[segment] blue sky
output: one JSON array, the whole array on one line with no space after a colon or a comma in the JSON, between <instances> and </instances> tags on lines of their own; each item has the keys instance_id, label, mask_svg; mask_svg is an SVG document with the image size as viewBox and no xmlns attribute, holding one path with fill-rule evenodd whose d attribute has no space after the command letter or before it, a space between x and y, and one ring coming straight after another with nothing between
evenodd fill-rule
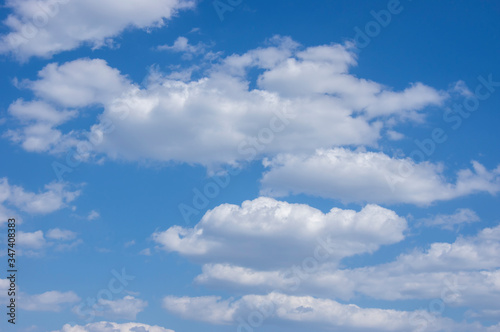
<instances>
[{"instance_id":1,"label":"blue sky","mask_svg":"<svg viewBox=\"0 0 500 332\"><path fill-rule=\"evenodd\" d=\"M497 211L500 186L499 130L500 82L499 4L494 1L307 1L85 0L7 0L0 10L0 66L2 73L0 107L0 216L2 259L7 262L7 218L17 218L18 309L16 326L8 324L4 312L0 330L44 332L151 331L500 331L500 222ZM0 301L7 303L8 279L0 279Z\"/></svg>"}]
</instances>

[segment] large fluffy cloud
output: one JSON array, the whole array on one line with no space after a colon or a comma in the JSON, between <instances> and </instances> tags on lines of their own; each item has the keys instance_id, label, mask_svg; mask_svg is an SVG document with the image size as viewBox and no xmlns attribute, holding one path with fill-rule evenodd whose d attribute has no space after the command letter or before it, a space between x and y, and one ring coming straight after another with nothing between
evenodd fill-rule
<instances>
[{"instance_id":1,"label":"large fluffy cloud","mask_svg":"<svg viewBox=\"0 0 500 332\"><path fill-rule=\"evenodd\" d=\"M331 261L336 262L345 257L361 253L373 252L383 245L395 243L401 241L407 225L405 220L392 211L376 205L368 205L359 212L335 208L326 214L305 204L292 204L262 197L251 201L244 201L241 206L223 204L207 212L194 228L186 228L174 226L165 231L154 233L153 238L164 250L176 252L198 260L214 262L245 262L253 266L289 266L299 259L316 254L319 250L331 252Z\"/></svg>"},{"instance_id":2,"label":"large fluffy cloud","mask_svg":"<svg viewBox=\"0 0 500 332\"><path fill-rule=\"evenodd\" d=\"M127 0L121 1L113 0L102 1L94 0L8 0L6 4L12 11L3 23L11 30L0 37L0 53L10 53L23 60L33 56L48 57L56 53L74 49L84 44L97 48L113 42L112 38L118 35L127 28L137 28L142 29L163 26L166 19L170 19L181 9L192 7L195 1L187 0Z\"/></svg>"},{"instance_id":3,"label":"large fluffy cloud","mask_svg":"<svg viewBox=\"0 0 500 332\"><path fill-rule=\"evenodd\" d=\"M275 37L270 40L268 46L221 58L207 67L199 79L174 79L175 75L151 74L143 86L136 85L102 60L81 59L62 64L50 64L41 71L36 81L23 81L22 86L32 90L38 99L30 101L19 100L11 106L10 113L18 119L21 115L14 109L36 103L41 107L49 103L59 111L57 118L70 117L67 109L97 105L103 108L95 125L85 132L60 132L59 123L36 121L29 126L45 124L45 131L39 131L32 134L23 126L8 133L12 140L31 150L56 152L81 140L90 141L93 152L106 154L112 158L135 160L177 161L207 165L240 162L264 155L274 155L281 152L311 152L320 147L326 148L338 145L375 145L387 127L392 127L399 119L419 119L428 106L441 106L447 94L419 83L412 83L402 91L395 91L391 88L375 82L358 78L348 72L356 63L356 56L349 45L326 45L303 48L289 38ZM32 136L38 137L39 145L28 143ZM257 79L252 77L254 70L260 73Z\"/></svg>"},{"instance_id":4,"label":"large fluffy cloud","mask_svg":"<svg viewBox=\"0 0 500 332\"><path fill-rule=\"evenodd\" d=\"M284 154L263 163L270 169L262 176L262 193L271 196L283 196L302 193L336 199L346 202L397 203L410 203L422 205L426 205L438 200L447 200L466 195L481 192L496 194L500 189L500 166L490 171L485 169L481 164L473 161L473 168L458 171L454 182L444 177L444 165L427 162L415 162L408 158L395 158L380 152L370 152L354 151L342 148L324 150L317 150L314 154L306 155Z\"/></svg>"},{"instance_id":5,"label":"large fluffy cloud","mask_svg":"<svg viewBox=\"0 0 500 332\"><path fill-rule=\"evenodd\" d=\"M393 262L372 266L349 269L342 269L327 262L317 262L316 268L303 264L302 269L270 268L259 270L247 267L228 264L208 264L203 266L203 273L196 280L206 285L236 289L244 292L267 293L267 295L246 295L237 300L231 299L224 300L217 296L189 297L166 296L162 302L165 309L186 319L198 320L215 324L237 325L240 331L249 331L267 323L292 323L338 331L498 331L499 325L487 327L478 323L456 322L441 315L448 306L472 308L467 314L471 317L498 317L500 307L497 300L500 295L500 226L484 229L474 236L460 237L453 243L432 243L428 249L418 249L401 255ZM429 301L429 307L419 311L405 311L361 308L352 304L342 304L334 300L353 301L360 295L379 300L391 301L416 299ZM270 294L268 289L275 289Z\"/></svg>"}]
</instances>

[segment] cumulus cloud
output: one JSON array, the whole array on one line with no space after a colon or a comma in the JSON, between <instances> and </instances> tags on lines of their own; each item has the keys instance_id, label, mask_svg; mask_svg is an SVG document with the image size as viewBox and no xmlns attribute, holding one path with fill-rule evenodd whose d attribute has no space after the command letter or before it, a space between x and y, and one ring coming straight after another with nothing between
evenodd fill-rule
<instances>
[{"instance_id":1,"label":"cumulus cloud","mask_svg":"<svg viewBox=\"0 0 500 332\"><path fill-rule=\"evenodd\" d=\"M136 160L173 161L211 165L249 161L261 156L287 152L312 152L317 148L344 145L376 145L385 126L392 128L401 120L420 119L428 107L442 105L448 94L416 82L401 91L352 75L348 72L356 63L356 57L350 45L333 44L303 48L288 37L273 37L266 46L220 58L213 64L207 63L200 79L174 79L172 75L152 74L141 87L132 82L124 75L101 60L80 59L62 64L50 64L40 71L38 79L23 82L22 86L32 90L37 99L30 102L53 103L61 113L66 109L100 105L103 110L98 116L97 123L86 131L64 133L55 125L38 149L55 153L61 150L60 146L75 146L79 140L90 141L90 137L98 138L91 142L93 152L117 159ZM22 144L30 138L21 126L11 135L11 139ZM194 52L193 46L179 40L176 49ZM253 71L259 72L257 79L252 75Z\"/></svg>"},{"instance_id":2,"label":"cumulus cloud","mask_svg":"<svg viewBox=\"0 0 500 332\"><path fill-rule=\"evenodd\" d=\"M32 81L23 81L23 86L32 90L35 95L43 99L65 107L83 107L95 104L108 104L128 88L132 85L127 78L121 74L117 69L109 67L105 60L97 59L91 59L86 58L79 59L59 65L55 63L49 64L38 72L38 80Z\"/></svg>"},{"instance_id":3,"label":"cumulus cloud","mask_svg":"<svg viewBox=\"0 0 500 332\"><path fill-rule=\"evenodd\" d=\"M400 203L408 203L420 205L427 205L435 201L449 200L458 197L481 192L485 192L493 195L500 191L500 166L490 171L477 162L472 161L472 169L458 170L454 183L444 176L444 165L427 162L418 163L408 158L399 158L391 157L381 152L372 152L354 151L342 148L335 148L326 150L319 149L314 154L308 155L282 154L270 160L265 160L263 164L270 169L262 177L262 194L276 197L303 193L311 195L341 200L345 202Z\"/></svg>"},{"instance_id":4,"label":"cumulus cloud","mask_svg":"<svg viewBox=\"0 0 500 332\"><path fill-rule=\"evenodd\" d=\"M153 326L145 324L137 323L126 323L118 324L120 323L101 321L103 322L90 323L84 326L78 325L72 325L68 324L64 325L61 330L51 331L54 332L175 332L172 330L168 329L158 326Z\"/></svg>"},{"instance_id":5,"label":"cumulus cloud","mask_svg":"<svg viewBox=\"0 0 500 332\"><path fill-rule=\"evenodd\" d=\"M49 291L38 295L23 295L19 300L20 307L25 310L32 311L47 311L58 312L62 310L64 306L74 303L81 299L72 291L66 292L53 291Z\"/></svg>"},{"instance_id":6,"label":"cumulus cloud","mask_svg":"<svg viewBox=\"0 0 500 332\"><path fill-rule=\"evenodd\" d=\"M368 205L359 212L334 208L326 214L307 205L282 202L269 198L262 197L251 201L244 201L241 206L226 204L221 205L207 212L194 228L186 228L174 226L165 231L154 233L152 237L165 251L172 251L198 260L214 262L245 262L254 266L288 266L300 258L312 255L320 245L327 246L332 253L332 260L337 262L342 258L361 253L369 253L377 250L380 246L395 243L403 240L407 222L392 211L376 205Z\"/></svg>"},{"instance_id":7,"label":"cumulus cloud","mask_svg":"<svg viewBox=\"0 0 500 332\"><path fill-rule=\"evenodd\" d=\"M500 305L496 299L500 296L500 226L482 229L476 236L460 237L453 243L432 243L427 249L417 249L399 256L393 262L377 265L344 270L328 264L320 264L313 270L308 270L306 263L299 269L256 269L228 264L207 264L203 266L203 273L196 278L197 283L214 286L250 291L264 291L271 288L292 294L311 294L319 296L327 296L347 301L361 295L380 300L441 299L446 305L488 310L500 310Z\"/></svg>"},{"instance_id":8,"label":"cumulus cloud","mask_svg":"<svg viewBox=\"0 0 500 332\"><path fill-rule=\"evenodd\" d=\"M217 324L237 324L241 331L252 330L252 326L259 326L267 319L271 319L275 322L287 322L299 326L309 327L314 326L332 331L429 331L488 331L488 328L475 324L458 324L449 319L431 315L422 311L403 311L384 309L362 308L352 304L342 304L332 300L307 296L292 296L274 292L265 295L247 295L237 300L223 300L219 297L178 297L168 296L164 298L163 305L165 309L184 318L202 321Z\"/></svg>"},{"instance_id":9,"label":"cumulus cloud","mask_svg":"<svg viewBox=\"0 0 500 332\"><path fill-rule=\"evenodd\" d=\"M9 53L23 61L31 57L49 57L57 53L74 49L84 45L89 45L94 48L99 48L113 43L113 38L117 36L127 28L144 29L165 26L165 20L171 19L180 10L194 7L194 1L182 0L128 0L124 1L70 0L45 0L41 1L31 0L7 0L6 5L11 11L3 23L10 31L0 37L0 53Z\"/></svg>"},{"instance_id":10,"label":"cumulus cloud","mask_svg":"<svg viewBox=\"0 0 500 332\"><path fill-rule=\"evenodd\" d=\"M24 126L16 130L7 130L3 135L11 140L19 144L27 151L38 152L43 152L51 149L63 139L63 135L60 130L55 129L56 126L66 122L77 115L77 111L59 111L47 103L42 101L34 101L26 102L21 99L19 99L10 105L8 110L10 115L19 120Z\"/></svg>"},{"instance_id":11,"label":"cumulus cloud","mask_svg":"<svg viewBox=\"0 0 500 332\"><path fill-rule=\"evenodd\" d=\"M47 214L63 208L79 196L80 191L69 191L67 188L67 184L55 182L45 185L45 191L39 193L35 193L26 191L22 187L15 185L10 185L7 178L0 178L0 215L3 214L8 215L12 218L12 212L5 205L14 207L22 211L34 214ZM7 218L1 219L5 222Z\"/></svg>"}]
</instances>

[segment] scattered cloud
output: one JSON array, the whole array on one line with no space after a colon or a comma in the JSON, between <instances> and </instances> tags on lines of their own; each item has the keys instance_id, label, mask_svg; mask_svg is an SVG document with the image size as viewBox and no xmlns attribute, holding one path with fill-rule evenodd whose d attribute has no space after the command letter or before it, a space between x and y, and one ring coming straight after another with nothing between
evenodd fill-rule
<instances>
[{"instance_id":1,"label":"scattered cloud","mask_svg":"<svg viewBox=\"0 0 500 332\"><path fill-rule=\"evenodd\" d=\"M18 242L20 249L20 253L31 256L42 256L47 248L53 248L57 251L68 251L83 243L82 239L76 239L76 233L68 230L62 230L57 228L49 230L44 236L44 232L40 230L33 232L28 232L18 231Z\"/></svg>"},{"instance_id":2,"label":"scattered cloud","mask_svg":"<svg viewBox=\"0 0 500 332\"><path fill-rule=\"evenodd\" d=\"M56 228L48 231L46 235L48 239L61 240L66 241L75 239L76 237L76 233L68 230L62 230L58 228Z\"/></svg>"},{"instance_id":3,"label":"scattered cloud","mask_svg":"<svg viewBox=\"0 0 500 332\"><path fill-rule=\"evenodd\" d=\"M163 51L168 51L180 53L183 53L183 57L187 59L191 59L195 56L205 54L207 50L210 46L204 43L200 42L195 45L189 44L188 38L180 36L175 41L172 46L166 45L162 45L157 47L158 50Z\"/></svg>"},{"instance_id":4,"label":"scattered cloud","mask_svg":"<svg viewBox=\"0 0 500 332\"><path fill-rule=\"evenodd\" d=\"M405 137L404 134L401 133L393 130L389 130L388 129L387 134L390 140L397 141L403 139Z\"/></svg>"},{"instance_id":5,"label":"scattered cloud","mask_svg":"<svg viewBox=\"0 0 500 332\"><path fill-rule=\"evenodd\" d=\"M8 110L10 115L17 119L24 125L21 129L16 130L8 129L3 136L8 138L12 141L20 144L26 151L39 152L47 151L63 138L60 130L55 129L56 126L66 122L71 119L77 117L77 111L59 111L47 103L42 101L36 101L26 102L21 99L17 99L14 103L10 105Z\"/></svg>"},{"instance_id":6,"label":"scattered cloud","mask_svg":"<svg viewBox=\"0 0 500 332\"><path fill-rule=\"evenodd\" d=\"M91 221L100 218L100 216L99 212L98 212L94 210L90 211L87 217L87 220Z\"/></svg>"},{"instance_id":7,"label":"scattered cloud","mask_svg":"<svg viewBox=\"0 0 500 332\"><path fill-rule=\"evenodd\" d=\"M432 218L427 218L420 220L420 223L426 226L431 227L439 227L445 229L452 230L458 226L469 223L479 222L481 220L474 211L466 208L462 208L456 210L454 214L449 215L443 214L439 214Z\"/></svg>"},{"instance_id":8,"label":"scattered cloud","mask_svg":"<svg viewBox=\"0 0 500 332\"><path fill-rule=\"evenodd\" d=\"M80 301L80 298L73 292L49 291L42 294L36 295L23 295L20 299L19 303L22 309L30 311L46 311L59 312L66 306L73 303Z\"/></svg>"},{"instance_id":9,"label":"scattered cloud","mask_svg":"<svg viewBox=\"0 0 500 332\"><path fill-rule=\"evenodd\" d=\"M135 240L131 240L131 241L126 242L124 245L125 248L135 245L136 241Z\"/></svg>"},{"instance_id":10,"label":"scattered cloud","mask_svg":"<svg viewBox=\"0 0 500 332\"><path fill-rule=\"evenodd\" d=\"M108 318L124 319L131 320L135 320L138 313L142 311L147 307L148 303L140 299L128 295L121 299L113 300L99 299L97 304L101 310L95 312L96 316L100 316Z\"/></svg>"},{"instance_id":11,"label":"scattered cloud","mask_svg":"<svg viewBox=\"0 0 500 332\"><path fill-rule=\"evenodd\" d=\"M0 178L0 204L13 206L22 211L34 214L47 214L56 211L65 207L80 195L80 191L67 191L68 184L57 182L53 182L45 186L45 192L36 193L25 191L22 187L14 185L10 185L7 178ZM3 209L3 213L7 214L9 210L4 207L0 210L0 215Z\"/></svg>"}]
</instances>

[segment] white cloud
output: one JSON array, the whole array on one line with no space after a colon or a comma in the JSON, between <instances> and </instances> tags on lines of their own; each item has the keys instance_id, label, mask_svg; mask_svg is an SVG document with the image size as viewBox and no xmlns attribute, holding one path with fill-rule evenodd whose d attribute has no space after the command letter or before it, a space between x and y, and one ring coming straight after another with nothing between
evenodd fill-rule
<instances>
[{"instance_id":1,"label":"white cloud","mask_svg":"<svg viewBox=\"0 0 500 332\"><path fill-rule=\"evenodd\" d=\"M422 311L414 311L410 312L385 309L362 308L352 304L345 305L332 300L303 296L291 296L274 292L266 295L247 295L238 300L222 300L218 297L211 296L194 298L169 296L164 298L163 305L169 311L187 319L198 320L215 324L237 324L241 331L252 329L252 325L259 327L267 318L275 323L292 323L298 327L309 327L313 326L333 331L417 331L421 332L442 331L489 331L478 324L458 324L449 319L430 315Z\"/></svg>"},{"instance_id":2,"label":"white cloud","mask_svg":"<svg viewBox=\"0 0 500 332\"><path fill-rule=\"evenodd\" d=\"M113 322L107 322L103 321L103 322L90 323L84 326L77 325L73 325L65 324L61 330L53 331L51 332L133 332L175 332L172 330L168 329L158 326L153 326L145 324L137 323L123 323L121 324Z\"/></svg>"},{"instance_id":3,"label":"white cloud","mask_svg":"<svg viewBox=\"0 0 500 332\"><path fill-rule=\"evenodd\" d=\"M194 1L180 0L110 0L106 1L90 0L45 0L41 1L31 0L8 0L6 4L12 11L3 23L9 28L10 32L0 37L0 53L10 53L19 59L23 61L33 56L48 57L60 52L75 49L83 45L89 45L96 48L111 44L113 38L117 36L127 28L144 29L165 26L165 19L171 19L179 10L194 7Z\"/></svg>"},{"instance_id":4,"label":"white cloud","mask_svg":"<svg viewBox=\"0 0 500 332\"><path fill-rule=\"evenodd\" d=\"M25 121L35 121L44 122L55 125L63 123L77 115L76 111L58 111L53 107L45 102L39 101L26 102L21 99L19 99L12 103L9 107L9 113L20 120Z\"/></svg>"},{"instance_id":5,"label":"white cloud","mask_svg":"<svg viewBox=\"0 0 500 332\"><path fill-rule=\"evenodd\" d=\"M86 219L91 221L99 218L100 216L99 212L98 212L94 210L93 210L91 211L90 211L87 217L88 218Z\"/></svg>"},{"instance_id":6,"label":"white cloud","mask_svg":"<svg viewBox=\"0 0 500 332\"><path fill-rule=\"evenodd\" d=\"M265 291L271 288L291 294L310 294L335 298L347 301L361 295L376 299L389 301L415 299L442 300L447 306L470 307L483 310L500 310L500 305L497 300L500 296L500 225L492 228L485 228L476 235L468 237L460 237L453 243L434 243L425 249L416 249L409 253L403 254L390 263L351 269L339 269L326 261L315 269L308 271L303 264L301 269L288 268L257 269L227 264L207 264L203 266L203 273L196 278L197 282L205 285L251 291Z\"/></svg>"},{"instance_id":7,"label":"white cloud","mask_svg":"<svg viewBox=\"0 0 500 332\"><path fill-rule=\"evenodd\" d=\"M61 230L56 228L49 230L44 236L44 232L40 230L33 232L28 232L18 231L18 240L20 248L21 248L20 253L32 256L42 256L47 248L51 247L58 251L69 251L84 242L80 239L76 239L76 233L68 230Z\"/></svg>"},{"instance_id":8,"label":"white cloud","mask_svg":"<svg viewBox=\"0 0 500 332\"><path fill-rule=\"evenodd\" d=\"M467 223L479 222L481 220L474 211L469 209L461 208L463 209L457 209L454 214L449 215L439 214L431 218L427 218L419 221L425 226L438 227L451 230L455 227Z\"/></svg>"},{"instance_id":9,"label":"white cloud","mask_svg":"<svg viewBox=\"0 0 500 332\"><path fill-rule=\"evenodd\" d=\"M37 80L22 83L40 99L36 102L52 102L62 109L100 104L104 109L88 132L74 132L55 134L45 133L46 138L45 146L55 146L50 152L61 152L59 146L71 146L86 136L99 137L98 143L92 144L92 152L105 154L111 158L131 160L175 161L202 164L208 166L227 163L241 162L265 155L274 155L281 152L313 152L316 148L343 145L376 145L384 125L392 128L401 119L420 119L426 106L440 106L446 98L446 93L435 90L420 83L414 83L401 92L371 81L360 79L349 73L350 68L356 64L356 57L349 45L325 45L303 49L290 38L273 37L265 47L221 58L214 64L207 63L202 78L195 80L175 79L154 72L142 87L135 84L117 70L108 66L103 60L81 59L59 65L51 64L42 69ZM252 69L260 72L254 89L248 88L253 82ZM16 142L22 141L22 137L11 137Z\"/></svg>"},{"instance_id":10,"label":"white cloud","mask_svg":"<svg viewBox=\"0 0 500 332\"><path fill-rule=\"evenodd\" d=\"M56 228L48 231L46 235L49 239L60 240L69 241L67 240L72 240L76 237L76 233L68 230L62 230L58 228Z\"/></svg>"},{"instance_id":11,"label":"white cloud","mask_svg":"<svg viewBox=\"0 0 500 332\"><path fill-rule=\"evenodd\" d=\"M390 139L395 141L403 139L405 137L404 134L397 132L393 130L389 130L388 129L387 134L389 138Z\"/></svg>"},{"instance_id":12,"label":"white cloud","mask_svg":"<svg viewBox=\"0 0 500 332\"><path fill-rule=\"evenodd\" d=\"M49 311L58 312L62 310L64 306L74 303L81 299L73 292L48 291L42 294L36 295L23 295L19 302L22 309L30 311Z\"/></svg>"},{"instance_id":13,"label":"white cloud","mask_svg":"<svg viewBox=\"0 0 500 332\"><path fill-rule=\"evenodd\" d=\"M39 231L33 232L25 232L19 231L18 234L18 241L19 245L23 248L36 249L40 249L44 248L47 244L46 240L45 240L43 232L40 229Z\"/></svg>"},{"instance_id":14,"label":"white cloud","mask_svg":"<svg viewBox=\"0 0 500 332\"><path fill-rule=\"evenodd\" d=\"M14 185L10 185L7 178L0 178L0 204L4 204L6 203L26 212L36 214L47 214L63 208L79 196L80 191L67 191L67 185L63 183L53 182L45 186L45 191L39 193L27 192L22 187Z\"/></svg>"},{"instance_id":15,"label":"white cloud","mask_svg":"<svg viewBox=\"0 0 500 332\"><path fill-rule=\"evenodd\" d=\"M80 191L67 191L67 184L53 182L45 186L45 191L37 194L32 192L27 192L21 186L9 185L8 178L0 178L0 224L7 222L8 218L12 218L16 217L19 222L21 220L15 211L8 207L14 207L22 211L34 214L45 214L53 212L66 207L68 203L72 202L80 193Z\"/></svg>"},{"instance_id":16,"label":"white cloud","mask_svg":"<svg viewBox=\"0 0 500 332\"><path fill-rule=\"evenodd\" d=\"M125 243L124 242L124 247L127 248L136 244L136 241L134 240L130 240L132 241L129 241Z\"/></svg>"},{"instance_id":17,"label":"white cloud","mask_svg":"<svg viewBox=\"0 0 500 332\"><path fill-rule=\"evenodd\" d=\"M95 104L109 104L112 100L132 86L129 80L116 69L109 67L105 60L98 59L79 59L59 65L55 63L51 63L38 72L38 80L32 81L24 81L23 86L33 91L35 95L46 100L56 103L65 107L83 107Z\"/></svg>"},{"instance_id":18,"label":"white cloud","mask_svg":"<svg viewBox=\"0 0 500 332\"><path fill-rule=\"evenodd\" d=\"M162 45L157 47L158 50L165 50L167 51L183 53L186 58L189 59L196 55L204 54L209 46L201 42L200 42L195 45L190 44L188 38L180 36L175 40L174 44L170 46L168 45Z\"/></svg>"},{"instance_id":19,"label":"white cloud","mask_svg":"<svg viewBox=\"0 0 500 332\"><path fill-rule=\"evenodd\" d=\"M223 204L207 212L194 228L185 228L174 226L163 232L155 232L152 237L165 250L178 252L183 255L199 260L214 262L246 262L254 266L288 266L296 261L298 257L306 257L313 254L314 250L322 243L331 247L332 259L337 260L360 253L371 253L381 246L402 241L407 224L405 220L392 211L376 205L368 205L359 212L334 208L326 214L305 204L292 204L262 197L251 201L244 201L241 206Z\"/></svg>"},{"instance_id":20,"label":"white cloud","mask_svg":"<svg viewBox=\"0 0 500 332\"><path fill-rule=\"evenodd\" d=\"M490 172L477 162L472 162L473 170L465 169L457 172L455 183L449 181L444 175L444 165L427 162L417 163L408 158L402 159L388 156L381 152L369 152L353 151L342 148L336 148L327 150L317 150L313 155L303 155L283 154L269 161L265 159L264 164L270 169L262 177L262 194L277 197L300 193L342 200L344 202L403 203L426 205L435 201L448 200L458 197L481 192L496 194L500 189L500 166Z\"/></svg>"},{"instance_id":21,"label":"white cloud","mask_svg":"<svg viewBox=\"0 0 500 332\"><path fill-rule=\"evenodd\" d=\"M99 299L97 304L101 310L95 312L96 316L101 316L109 318L135 320L138 313L144 310L148 304L147 302L136 298L132 296L126 296L121 299L113 300Z\"/></svg>"},{"instance_id":22,"label":"white cloud","mask_svg":"<svg viewBox=\"0 0 500 332\"><path fill-rule=\"evenodd\" d=\"M385 116L397 113L404 117L416 117L415 112L429 105L440 105L445 98L444 94L437 91L420 83L416 83L401 92L395 92L375 82L358 78L347 74L349 67L356 64L355 56L349 52L349 46L334 45L328 46L312 47L297 53L297 58L291 58L281 62L270 70L263 73L259 78L259 86L269 91L274 91L286 96L309 96L313 94L335 94L339 96L339 100L341 105L355 112L362 112L369 118L374 118L378 116Z\"/></svg>"},{"instance_id":23,"label":"white cloud","mask_svg":"<svg viewBox=\"0 0 500 332\"><path fill-rule=\"evenodd\" d=\"M197 298L168 296L163 299L163 306L166 310L179 315L184 318L198 320L216 324L228 324L233 323L236 307L231 305L230 300L221 301L219 297L214 296L198 297Z\"/></svg>"},{"instance_id":24,"label":"white cloud","mask_svg":"<svg viewBox=\"0 0 500 332\"><path fill-rule=\"evenodd\" d=\"M34 101L26 102L21 99L19 99L10 105L8 110L11 115L24 125L18 129L9 129L4 133L4 137L10 138L12 142L20 143L23 148L28 151L41 152L52 150L64 138L60 130L54 128L63 123L77 116L77 111L57 111L54 107L43 101Z\"/></svg>"},{"instance_id":25,"label":"white cloud","mask_svg":"<svg viewBox=\"0 0 500 332\"><path fill-rule=\"evenodd\" d=\"M52 125L36 123L36 124L28 125L19 130L9 130L5 133L5 137L9 138L12 142L19 143L26 151L33 152L44 152L49 150L53 147L57 147L60 142L62 137L61 131L53 129Z\"/></svg>"},{"instance_id":26,"label":"white cloud","mask_svg":"<svg viewBox=\"0 0 500 332\"><path fill-rule=\"evenodd\" d=\"M59 243L54 246L55 250L58 251L66 252L71 250L77 247L83 243L83 241L82 239L78 239L76 240L71 242L65 243Z\"/></svg>"},{"instance_id":27,"label":"white cloud","mask_svg":"<svg viewBox=\"0 0 500 332\"><path fill-rule=\"evenodd\" d=\"M492 228L486 228L479 232L476 236L468 237L459 237L453 244L445 243L433 243L427 251L423 252L416 251L416 252L400 256L397 261L399 265L411 267L413 270L428 271L450 271L474 269L491 269L500 267L500 225Z\"/></svg>"}]
</instances>

